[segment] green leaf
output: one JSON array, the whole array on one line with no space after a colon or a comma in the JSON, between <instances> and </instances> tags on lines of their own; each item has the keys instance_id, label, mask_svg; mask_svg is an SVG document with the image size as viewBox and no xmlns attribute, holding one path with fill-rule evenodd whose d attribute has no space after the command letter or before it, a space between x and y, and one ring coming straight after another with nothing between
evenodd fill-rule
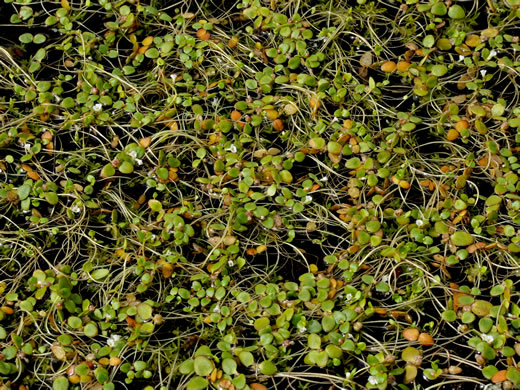
<instances>
[{"instance_id":1,"label":"green leaf","mask_svg":"<svg viewBox=\"0 0 520 390\"><path fill-rule=\"evenodd\" d=\"M276 365L271 361L269 360L267 360L260 363L259 367L260 371L262 374L270 376L276 374L278 370L277 369Z\"/></svg>"},{"instance_id":2,"label":"green leaf","mask_svg":"<svg viewBox=\"0 0 520 390\"><path fill-rule=\"evenodd\" d=\"M33 38L33 35L30 33L25 33L19 36L19 38L20 42L24 43L28 43L32 42Z\"/></svg>"},{"instance_id":3,"label":"green leaf","mask_svg":"<svg viewBox=\"0 0 520 390\"><path fill-rule=\"evenodd\" d=\"M97 281L101 281L102 280L108 276L110 272L110 270L106 268L100 268L102 269L97 269L91 273L92 278Z\"/></svg>"},{"instance_id":4,"label":"green leaf","mask_svg":"<svg viewBox=\"0 0 520 390\"><path fill-rule=\"evenodd\" d=\"M91 321L85 325L84 330L85 335L89 337L94 337L98 335L98 328L95 322Z\"/></svg>"},{"instance_id":5,"label":"green leaf","mask_svg":"<svg viewBox=\"0 0 520 390\"><path fill-rule=\"evenodd\" d=\"M222 361L222 368L224 372L225 373L229 375L234 375L237 371L237 365L236 361L230 358L227 358Z\"/></svg>"},{"instance_id":6,"label":"green leaf","mask_svg":"<svg viewBox=\"0 0 520 390\"><path fill-rule=\"evenodd\" d=\"M109 374L108 370L103 367L97 367L94 373L97 381L101 384L105 383L109 378Z\"/></svg>"},{"instance_id":7,"label":"green leaf","mask_svg":"<svg viewBox=\"0 0 520 390\"><path fill-rule=\"evenodd\" d=\"M197 356L194 360L194 370L197 375L204 376L208 376L213 371L214 367L212 362L207 358L203 356Z\"/></svg>"},{"instance_id":8,"label":"green leaf","mask_svg":"<svg viewBox=\"0 0 520 390\"><path fill-rule=\"evenodd\" d=\"M187 385L186 390L202 390L208 387L209 383L208 380L200 376L198 376L193 378L189 381Z\"/></svg>"},{"instance_id":9,"label":"green leaf","mask_svg":"<svg viewBox=\"0 0 520 390\"><path fill-rule=\"evenodd\" d=\"M154 59L159 57L160 53L159 52L156 48L150 48L145 52L145 56L148 58Z\"/></svg>"},{"instance_id":10,"label":"green leaf","mask_svg":"<svg viewBox=\"0 0 520 390\"><path fill-rule=\"evenodd\" d=\"M448 70L447 66L443 65L434 65L431 70L433 75L440 77L444 75L448 72Z\"/></svg>"},{"instance_id":11,"label":"green leaf","mask_svg":"<svg viewBox=\"0 0 520 390\"><path fill-rule=\"evenodd\" d=\"M453 19L463 19L465 16L465 12L463 8L459 5L457 4L451 6L448 11L448 16Z\"/></svg>"},{"instance_id":12,"label":"green leaf","mask_svg":"<svg viewBox=\"0 0 520 390\"><path fill-rule=\"evenodd\" d=\"M45 35L39 33L34 36L33 41L36 44L40 44L45 42L46 40L46 39Z\"/></svg>"},{"instance_id":13,"label":"green leaf","mask_svg":"<svg viewBox=\"0 0 520 390\"><path fill-rule=\"evenodd\" d=\"M442 16L446 15L447 11L447 7L445 5L442 1L439 1L432 6L431 10L432 14L433 14L437 16Z\"/></svg>"},{"instance_id":14,"label":"green leaf","mask_svg":"<svg viewBox=\"0 0 520 390\"><path fill-rule=\"evenodd\" d=\"M134 167L133 164L127 161L123 161L119 167L119 171L124 174L130 174L134 171Z\"/></svg>"},{"instance_id":15,"label":"green leaf","mask_svg":"<svg viewBox=\"0 0 520 390\"><path fill-rule=\"evenodd\" d=\"M238 356L241 362L244 366L249 367L253 365L254 363L254 357L252 353L247 351L241 351Z\"/></svg>"},{"instance_id":16,"label":"green leaf","mask_svg":"<svg viewBox=\"0 0 520 390\"><path fill-rule=\"evenodd\" d=\"M148 205L152 211L156 212L160 212L162 210L162 206L161 202L155 199L151 199L148 201Z\"/></svg>"},{"instance_id":17,"label":"green leaf","mask_svg":"<svg viewBox=\"0 0 520 390\"><path fill-rule=\"evenodd\" d=\"M63 108L69 109L74 107L75 106L75 102L73 98L72 97L68 97L62 100L61 105Z\"/></svg>"},{"instance_id":18,"label":"green leaf","mask_svg":"<svg viewBox=\"0 0 520 390\"><path fill-rule=\"evenodd\" d=\"M261 317L254 321L254 328L258 331L259 331L269 326L270 320L269 322L269 318L265 317Z\"/></svg>"},{"instance_id":19,"label":"green leaf","mask_svg":"<svg viewBox=\"0 0 520 390\"><path fill-rule=\"evenodd\" d=\"M321 337L317 334L311 334L309 335L308 336L308 344L309 348L314 349L320 349L321 345Z\"/></svg>"},{"instance_id":20,"label":"green leaf","mask_svg":"<svg viewBox=\"0 0 520 390\"><path fill-rule=\"evenodd\" d=\"M153 308L148 304L146 303L141 303L137 305L137 314L144 320L146 320L152 317Z\"/></svg>"},{"instance_id":21,"label":"green leaf","mask_svg":"<svg viewBox=\"0 0 520 390\"><path fill-rule=\"evenodd\" d=\"M462 231L457 231L451 235L451 241L457 246L468 246L472 244L474 240L473 236L470 234L466 232Z\"/></svg>"},{"instance_id":22,"label":"green leaf","mask_svg":"<svg viewBox=\"0 0 520 390\"><path fill-rule=\"evenodd\" d=\"M134 73L135 73L135 68L133 66L127 65L123 67L123 71L125 75L130 75Z\"/></svg>"},{"instance_id":23,"label":"green leaf","mask_svg":"<svg viewBox=\"0 0 520 390\"><path fill-rule=\"evenodd\" d=\"M18 186L17 192L19 199L22 200L26 199L29 195L31 191L31 187L29 184L25 184L19 187Z\"/></svg>"},{"instance_id":24,"label":"green leaf","mask_svg":"<svg viewBox=\"0 0 520 390\"><path fill-rule=\"evenodd\" d=\"M194 372L194 363L193 359L189 359L185 361L179 366L179 372L184 375L188 375Z\"/></svg>"},{"instance_id":25,"label":"green leaf","mask_svg":"<svg viewBox=\"0 0 520 390\"><path fill-rule=\"evenodd\" d=\"M433 35L426 35L423 39L423 46L427 48L432 48L435 43L435 39Z\"/></svg>"},{"instance_id":26,"label":"green leaf","mask_svg":"<svg viewBox=\"0 0 520 390\"><path fill-rule=\"evenodd\" d=\"M54 205L58 204L59 200L58 195L54 192L46 192L45 194L45 198L48 203L52 205Z\"/></svg>"},{"instance_id":27,"label":"green leaf","mask_svg":"<svg viewBox=\"0 0 520 390\"><path fill-rule=\"evenodd\" d=\"M115 174L115 170L114 166L110 163L107 163L102 169L100 175L103 178L107 178L112 176Z\"/></svg>"},{"instance_id":28,"label":"green leaf","mask_svg":"<svg viewBox=\"0 0 520 390\"><path fill-rule=\"evenodd\" d=\"M496 285L498 286L494 286L490 291L490 295L493 296L499 296L504 293L505 288L501 285Z\"/></svg>"},{"instance_id":29,"label":"green leaf","mask_svg":"<svg viewBox=\"0 0 520 390\"><path fill-rule=\"evenodd\" d=\"M76 329L80 328L82 324L82 320L78 317L74 316L72 316L68 318L67 321L68 324L71 328Z\"/></svg>"},{"instance_id":30,"label":"green leaf","mask_svg":"<svg viewBox=\"0 0 520 390\"><path fill-rule=\"evenodd\" d=\"M55 379L53 383L53 390L68 390L69 386L69 382L67 378L63 377L59 377Z\"/></svg>"}]
</instances>

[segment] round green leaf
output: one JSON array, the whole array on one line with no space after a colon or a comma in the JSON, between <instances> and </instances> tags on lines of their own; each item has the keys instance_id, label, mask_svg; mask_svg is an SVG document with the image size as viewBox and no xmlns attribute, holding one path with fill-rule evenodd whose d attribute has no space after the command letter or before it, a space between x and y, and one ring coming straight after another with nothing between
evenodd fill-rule
<instances>
[{"instance_id":1,"label":"round green leaf","mask_svg":"<svg viewBox=\"0 0 520 390\"><path fill-rule=\"evenodd\" d=\"M115 174L115 170L114 166L110 163L107 163L102 169L100 174L102 178L107 178L112 176Z\"/></svg>"},{"instance_id":2,"label":"round green leaf","mask_svg":"<svg viewBox=\"0 0 520 390\"><path fill-rule=\"evenodd\" d=\"M423 40L423 43L424 47L429 48L433 47L433 46L435 43L435 39L433 35L426 35Z\"/></svg>"},{"instance_id":3,"label":"round green leaf","mask_svg":"<svg viewBox=\"0 0 520 390\"><path fill-rule=\"evenodd\" d=\"M449 8L448 13L449 17L453 19L463 19L465 16L465 12L463 8L460 5L456 4L454 5L453 5Z\"/></svg>"},{"instance_id":4,"label":"round green leaf","mask_svg":"<svg viewBox=\"0 0 520 390\"><path fill-rule=\"evenodd\" d=\"M436 15L437 16L442 16L446 15L447 11L447 8L445 4L441 1L439 1L432 6L431 10L432 14Z\"/></svg>"},{"instance_id":5,"label":"round green leaf","mask_svg":"<svg viewBox=\"0 0 520 390\"><path fill-rule=\"evenodd\" d=\"M278 370L277 369L276 365L271 361L269 360L267 360L260 363L259 368L261 373L265 375L272 375L276 374Z\"/></svg>"},{"instance_id":6,"label":"round green leaf","mask_svg":"<svg viewBox=\"0 0 520 390\"><path fill-rule=\"evenodd\" d=\"M155 48L150 48L145 52L145 56L148 58L154 59L159 57L159 51Z\"/></svg>"},{"instance_id":7,"label":"round green leaf","mask_svg":"<svg viewBox=\"0 0 520 390\"><path fill-rule=\"evenodd\" d=\"M43 43L47 40L46 39L45 35L39 33L34 36L33 41L34 43L39 44Z\"/></svg>"},{"instance_id":8,"label":"round green leaf","mask_svg":"<svg viewBox=\"0 0 520 390\"><path fill-rule=\"evenodd\" d=\"M229 375L233 375L236 373L237 369L237 365L236 361L230 358L227 358L222 361L222 368L225 373Z\"/></svg>"},{"instance_id":9,"label":"round green leaf","mask_svg":"<svg viewBox=\"0 0 520 390\"><path fill-rule=\"evenodd\" d=\"M20 42L24 43L28 43L32 42L33 38L33 35L30 33L25 33L19 36L19 38Z\"/></svg>"},{"instance_id":10,"label":"round green leaf","mask_svg":"<svg viewBox=\"0 0 520 390\"><path fill-rule=\"evenodd\" d=\"M123 161L119 167L119 171L124 174L129 174L133 172L134 171L134 167L133 164L127 161Z\"/></svg>"},{"instance_id":11,"label":"round green leaf","mask_svg":"<svg viewBox=\"0 0 520 390\"><path fill-rule=\"evenodd\" d=\"M95 322L91 321L92 322L89 322L85 325L84 330L85 335L89 337L94 337L98 335L98 328Z\"/></svg>"},{"instance_id":12,"label":"round green leaf","mask_svg":"<svg viewBox=\"0 0 520 390\"><path fill-rule=\"evenodd\" d=\"M472 235L466 232L462 231L457 231L451 235L451 241L457 246L468 246L472 244L474 239Z\"/></svg>"},{"instance_id":13,"label":"round green leaf","mask_svg":"<svg viewBox=\"0 0 520 390\"><path fill-rule=\"evenodd\" d=\"M239 358L241 362L244 366L249 367L253 365L254 363L254 357L252 353L247 351L241 351L238 355Z\"/></svg>"},{"instance_id":14,"label":"round green leaf","mask_svg":"<svg viewBox=\"0 0 520 390\"><path fill-rule=\"evenodd\" d=\"M72 316L68 318L67 321L68 324L71 328L76 329L80 328L82 324L82 320L78 317L74 316Z\"/></svg>"},{"instance_id":15,"label":"round green leaf","mask_svg":"<svg viewBox=\"0 0 520 390\"><path fill-rule=\"evenodd\" d=\"M59 377L55 379L53 383L53 390L68 390L69 386L69 382L67 378L63 377Z\"/></svg>"},{"instance_id":16,"label":"round green leaf","mask_svg":"<svg viewBox=\"0 0 520 390\"><path fill-rule=\"evenodd\" d=\"M186 389L189 390L202 390L208 387L209 383L207 379L206 379L202 377L198 376L193 378L188 382Z\"/></svg>"},{"instance_id":17,"label":"round green leaf","mask_svg":"<svg viewBox=\"0 0 520 390\"><path fill-rule=\"evenodd\" d=\"M152 317L152 313L153 309L149 304L145 303L141 303L137 305L137 314L144 320L146 320Z\"/></svg>"},{"instance_id":18,"label":"round green leaf","mask_svg":"<svg viewBox=\"0 0 520 390\"><path fill-rule=\"evenodd\" d=\"M431 70L433 75L440 77L444 75L448 72L448 70L447 66L443 65L434 65Z\"/></svg>"},{"instance_id":19,"label":"round green leaf","mask_svg":"<svg viewBox=\"0 0 520 390\"><path fill-rule=\"evenodd\" d=\"M189 359L185 361L179 366L179 372L184 375L188 375L194 372L194 363L193 359Z\"/></svg>"},{"instance_id":20,"label":"round green leaf","mask_svg":"<svg viewBox=\"0 0 520 390\"><path fill-rule=\"evenodd\" d=\"M194 370L197 375L203 376L207 376L213 371L214 367L212 362L207 358L203 356L197 356L194 360Z\"/></svg>"},{"instance_id":21,"label":"round green leaf","mask_svg":"<svg viewBox=\"0 0 520 390\"><path fill-rule=\"evenodd\" d=\"M100 268L102 269L97 269L92 272L91 275L94 280L99 281L103 280L106 276L107 277L110 272L109 269L105 268Z\"/></svg>"}]
</instances>

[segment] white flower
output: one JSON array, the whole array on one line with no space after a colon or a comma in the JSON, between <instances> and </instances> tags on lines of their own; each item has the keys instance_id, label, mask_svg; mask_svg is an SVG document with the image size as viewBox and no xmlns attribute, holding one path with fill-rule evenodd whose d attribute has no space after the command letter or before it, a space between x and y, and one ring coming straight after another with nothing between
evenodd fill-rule
<instances>
[{"instance_id":1,"label":"white flower","mask_svg":"<svg viewBox=\"0 0 520 390\"><path fill-rule=\"evenodd\" d=\"M121 336L116 334L112 335L107 339L107 345L111 347L114 347L116 342L120 340L121 338Z\"/></svg>"},{"instance_id":2,"label":"white flower","mask_svg":"<svg viewBox=\"0 0 520 390\"><path fill-rule=\"evenodd\" d=\"M376 377L374 376L369 376L368 381L371 385L377 385L378 383L378 381Z\"/></svg>"},{"instance_id":3,"label":"white flower","mask_svg":"<svg viewBox=\"0 0 520 390\"><path fill-rule=\"evenodd\" d=\"M237 151L237 147L233 144L232 143L228 150L232 152L232 153L236 153Z\"/></svg>"},{"instance_id":4,"label":"white flower","mask_svg":"<svg viewBox=\"0 0 520 390\"><path fill-rule=\"evenodd\" d=\"M96 112L100 112L102 109L102 104L100 103L98 103L93 106L93 111Z\"/></svg>"},{"instance_id":5,"label":"white flower","mask_svg":"<svg viewBox=\"0 0 520 390\"><path fill-rule=\"evenodd\" d=\"M214 313L220 313L220 308L217 304L213 310Z\"/></svg>"},{"instance_id":6,"label":"white flower","mask_svg":"<svg viewBox=\"0 0 520 390\"><path fill-rule=\"evenodd\" d=\"M418 227L420 227L424 225L424 222L423 221L418 219L419 220L415 220L417 221L415 222Z\"/></svg>"},{"instance_id":7,"label":"white flower","mask_svg":"<svg viewBox=\"0 0 520 390\"><path fill-rule=\"evenodd\" d=\"M229 267L232 267L234 264L233 260L229 259L227 263Z\"/></svg>"},{"instance_id":8,"label":"white flower","mask_svg":"<svg viewBox=\"0 0 520 390\"><path fill-rule=\"evenodd\" d=\"M176 74L171 74L170 77L174 83L175 83L177 76Z\"/></svg>"},{"instance_id":9,"label":"white flower","mask_svg":"<svg viewBox=\"0 0 520 390\"><path fill-rule=\"evenodd\" d=\"M488 70L483 69L481 71L480 69L480 73L482 76L483 77L486 75L487 71Z\"/></svg>"},{"instance_id":10,"label":"white flower","mask_svg":"<svg viewBox=\"0 0 520 390\"><path fill-rule=\"evenodd\" d=\"M322 177L320 180L321 182L325 182L329 180L328 179L326 176Z\"/></svg>"},{"instance_id":11,"label":"white flower","mask_svg":"<svg viewBox=\"0 0 520 390\"><path fill-rule=\"evenodd\" d=\"M74 213L78 213L81 212L81 208L76 204L71 207L71 211Z\"/></svg>"},{"instance_id":12,"label":"white flower","mask_svg":"<svg viewBox=\"0 0 520 390\"><path fill-rule=\"evenodd\" d=\"M25 151L28 152L29 152L31 148L31 144L30 143L26 143L24 146Z\"/></svg>"},{"instance_id":13,"label":"white flower","mask_svg":"<svg viewBox=\"0 0 520 390\"><path fill-rule=\"evenodd\" d=\"M485 59L489 59L497 55L498 54L496 50L492 49L489 54L487 58Z\"/></svg>"},{"instance_id":14,"label":"white flower","mask_svg":"<svg viewBox=\"0 0 520 390\"><path fill-rule=\"evenodd\" d=\"M143 163L141 159L135 159L136 162L138 166L141 166Z\"/></svg>"},{"instance_id":15,"label":"white flower","mask_svg":"<svg viewBox=\"0 0 520 390\"><path fill-rule=\"evenodd\" d=\"M490 344L494 341L494 337L491 335L485 334L481 334L481 339L489 344Z\"/></svg>"},{"instance_id":16,"label":"white flower","mask_svg":"<svg viewBox=\"0 0 520 390\"><path fill-rule=\"evenodd\" d=\"M136 150L132 150L129 154L131 157L135 159L137 155L137 151Z\"/></svg>"},{"instance_id":17,"label":"white flower","mask_svg":"<svg viewBox=\"0 0 520 390\"><path fill-rule=\"evenodd\" d=\"M348 301L352 300L353 296L351 293L348 293L346 296L346 300Z\"/></svg>"},{"instance_id":18,"label":"white flower","mask_svg":"<svg viewBox=\"0 0 520 390\"><path fill-rule=\"evenodd\" d=\"M305 202L311 202L313 198L312 197L311 195L307 195L305 198Z\"/></svg>"},{"instance_id":19,"label":"white flower","mask_svg":"<svg viewBox=\"0 0 520 390\"><path fill-rule=\"evenodd\" d=\"M458 60L459 62L463 62L465 57L461 55L459 55L459 59Z\"/></svg>"}]
</instances>

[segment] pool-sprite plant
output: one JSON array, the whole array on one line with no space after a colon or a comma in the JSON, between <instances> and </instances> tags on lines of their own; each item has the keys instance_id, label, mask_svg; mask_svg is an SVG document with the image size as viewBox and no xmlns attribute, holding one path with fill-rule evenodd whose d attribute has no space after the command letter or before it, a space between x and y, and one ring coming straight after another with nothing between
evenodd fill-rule
<instances>
[{"instance_id":1,"label":"pool-sprite plant","mask_svg":"<svg viewBox=\"0 0 520 390\"><path fill-rule=\"evenodd\" d=\"M338 388L401 389L459 386L520 387L518 276L520 245L520 109L517 89L520 4L517 0L497 0L482 2L427 0L372 1L242 0L227 4L209 0L171 4L159 1L84 1L35 2L4 0L0 6L0 331L0 388L5 389L51 388L58 390L87 388L202 389Z\"/></svg>"}]
</instances>

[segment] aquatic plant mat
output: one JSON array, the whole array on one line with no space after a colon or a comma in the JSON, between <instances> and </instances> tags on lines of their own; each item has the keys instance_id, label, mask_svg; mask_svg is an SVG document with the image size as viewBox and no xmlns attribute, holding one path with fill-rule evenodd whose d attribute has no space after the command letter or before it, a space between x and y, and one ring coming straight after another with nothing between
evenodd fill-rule
<instances>
[{"instance_id":1,"label":"aquatic plant mat","mask_svg":"<svg viewBox=\"0 0 520 390\"><path fill-rule=\"evenodd\" d=\"M54 389L319 390L352 389L507 389L520 388L520 309L519 305L520 215L520 56L520 0L463 1L459 0L254 0L220 1L2 0L0 7L0 390Z\"/></svg>"}]
</instances>

